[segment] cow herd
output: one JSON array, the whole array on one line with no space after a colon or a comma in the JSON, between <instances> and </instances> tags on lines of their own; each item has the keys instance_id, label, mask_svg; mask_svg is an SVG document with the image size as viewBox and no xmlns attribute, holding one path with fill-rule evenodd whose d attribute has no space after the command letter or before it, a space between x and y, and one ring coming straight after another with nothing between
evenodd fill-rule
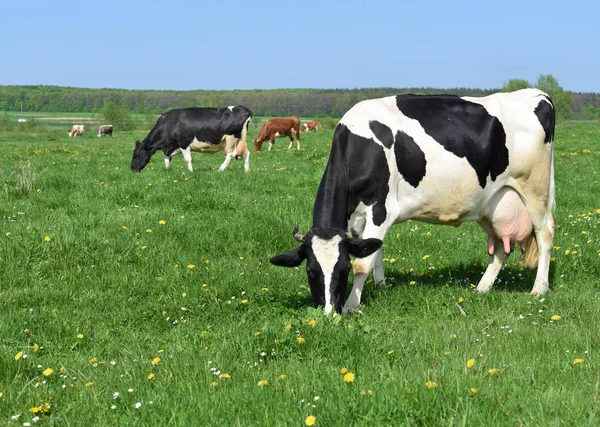
<instances>
[{"instance_id":1,"label":"cow herd","mask_svg":"<svg viewBox=\"0 0 600 427\"><path fill-rule=\"evenodd\" d=\"M547 292L550 260L555 224L553 216L555 201L553 150L555 119L554 105L548 95L536 89L525 89L514 92L494 94L486 97L399 95L359 102L344 115L334 131L329 158L317 192L313 208L313 221L309 231L300 234L298 223L294 227L292 235L301 245L269 260L273 265L297 268L304 260L314 307L323 306L325 312L349 313L358 311L364 283L372 270L375 283L385 284L382 242L391 225L413 219L435 224L458 226L467 221L477 221L487 236L486 248L491 259L475 290L484 293L491 289L504 262L515 246L521 249L523 266L538 267L531 294L538 296ZM131 166L132 171L141 172L156 151L162 151L167 168L173 155L181 153L192 172L191 151L215 153L224 150L226 159L218 170L223 171L234 157L243 157L245 171L249 170L249 153L245 139L252 112L242 105L222 108L193 108L172 110L162 115L143 141L136 141ZM254 142L254 150L259 151L267 140L271 150L277 137L287 137L300 148L300 132L319 129L318 121L301 124L297 116L266 120ZM353 287L346 300L349 271L354 273Z\"/></svg>"},{"instance_id":2,"label":"cow herd","mask_svg":"<svg viewBox=\"0 0 600 427\"><path fill-rule=\"evenodd\" d=\"M71 129L68 133L69 137L84 136L86 125L73 125ZM100 137L107 135L110 135L112 138L113 129L113 125L100 125L97 136Z\"/></svg>"}]
</instances>

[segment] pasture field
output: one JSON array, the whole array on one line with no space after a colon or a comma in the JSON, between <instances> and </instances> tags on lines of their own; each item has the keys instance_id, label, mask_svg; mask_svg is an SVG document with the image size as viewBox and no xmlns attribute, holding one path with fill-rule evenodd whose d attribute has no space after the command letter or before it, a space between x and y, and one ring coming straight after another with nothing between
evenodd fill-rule
<instances>
[{"instance_id":1,"label":"pasture field","mask_svg":"<svg viewBox=\"0 0 600 427\"><path fill-rule=\"evenodd\" d=\"M302 134L302 150L286 150L287 139L278 139L274 150L251 154L249 173L244 173L241 161L232 162L224 173L217 172L224 155L193 154L194 173L189 173L181 156L175 157L166 171L160 152L140 175L129 170L134 140L144 138L145 132L115 133L115 137L95 138L94 133L71 139L63 131L0 133L0 376L0 425L168 425L263 426L286 425L401 425L590 426L600 424L600 124L570 123L557 127L555 147L557 223L549 293L539 300L529 296L535 272L519 268L517 254L511 255L492 292L481 296L472 290L487 265L486 236L475 223L455 228L409 222L393 227L384 242L386 289L366 284L361 315L329 317L312 308L305 270L270 266L269 258L298 245L292 236L293 223L299 220L301 233L310 229L314 196L328 157L332 131ZM17 181L22 173L36 174L35 186L28 194ZM250 128L249 141L259 130Z\"/></svg>"}]
</instances>

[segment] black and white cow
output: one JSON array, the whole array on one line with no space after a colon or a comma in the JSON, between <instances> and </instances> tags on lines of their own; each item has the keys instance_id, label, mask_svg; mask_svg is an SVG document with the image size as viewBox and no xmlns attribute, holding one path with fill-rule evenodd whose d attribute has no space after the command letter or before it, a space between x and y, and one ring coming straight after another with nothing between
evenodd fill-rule
<instances>
[{"instance_id":1,"label":"black and white cow","mask_svg":"<svg viewBox=\"0 0 600 427\"><path fill-rule=\"evenodd\" d=\"M252 116L252 112L244 106L232 106L224 108L192 108L171 110L161 116L153 128L142 142L136 141L131 167L133 171L140 172L148 163L152 155L159 150L163 150L165 157L165 165L168 169L172 155L182 153L187 164L189 171L193 171L191 160L191 151L196 151L213 153L224 150L226 158L219 170L223 171L236 155L236 146L241 144L245 170L249 171L249 152L246 145L246 139L248 124Z\"/></svg>"},{"instance_id":2,"label":"black and white cow","mask_svg":"<svg viewBox=\"0 0 600 427\"><path fill-rule=\"evenodd\" d=\"M490 290L506 258L516 243L521 244L523 266L539 266L531 294L540 295L547 291L549 266L555 224L553 219L554 193L553 143L555 119L554 107L548 95L536 89L526 89L515 92L494 94L486 97L428 96L402 95L360 102L346 113L335 130L329 160L318 190L314 206L312 231L300 236L296 227L293 234L302 246L270 259L274 265L293 267L307 259L307 274L314 306L324 306L325 313L358 311L363 285L374 266L374 282L384 283L382 241L392 224L412 219L438 224L458 226L465 221L477 221L488 235L489 264L476 289L484 293ZM351 293L343 306L350 266L350 255L357 257L353 265L354 283Z\"/></svg>"}]
</instances>

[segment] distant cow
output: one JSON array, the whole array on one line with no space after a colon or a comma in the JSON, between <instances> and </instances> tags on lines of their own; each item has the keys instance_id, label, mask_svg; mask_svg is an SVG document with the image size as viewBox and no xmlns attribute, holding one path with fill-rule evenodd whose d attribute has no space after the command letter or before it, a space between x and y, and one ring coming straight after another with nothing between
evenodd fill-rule
<instances>
[{"instance_id":1,"label":"distant cow","mask_svg":"<svg viewBox=\"0 0 600 427\"><path fill-rule=\"evenodd\" d=\"M111 125L101 125L99 128L98 135L96 136L100 137L104 135L109 135L112 137L113 130L113 126Z\"/></svg>"},{"instance_id":2,"label":"distant cow","mask_svg":"<svg viewBox=\"0 0 600 427\"><path fill-rule=\"evenodd\" d=\"M191 151L213 153L223 150L227 157L218 170L223 171L236 155L241 155L244 159L244 170L249 171L249 152L246 145L246 139L248 124L252 116L252 112L244 106L232 106L224 108L192 108L171 110L161 116L153 128L142 142L136 141L130 169L139 173L147 164L154 153L161 149L164 153L165 165L168 169L172 156L182 153L190 172L192 172Z\"/></svg>"},{"instance_id":3,"label":"distant cow","mask_svg":"<svg viewBox=\"0 0 600 427\"><path fill-rule=\"evenodd\" d=\"M301 141L299 133L300 123L300 119L294 115L290 117L280 118L275 118L264 122L258 137L254 141L254 147L256 152L260 151L264 142L269 140L269 151L274 144L276 137L288 136L290 139L289 149L291 150L295 137L297 141L297 148L300 149L300 141Z\"/></svg>"},{"instance_id":4,"label":"distant cow","mask_svg":"<svg viewBox=\"0 0 600 427\"><path fill-rule=\"evenodd\" d=\"M72 131L68 132L69 137L73 137L79 135L83 135L85 131L85 125L73 125L71 130Z\"/></svg>"},{"instance_id":5,"label":"distant cow","mask_svg":"<svg viewBox=\"0 0 600 427\"><path fill-rule=\"evenodd\" d=\"M403 95L363 101L355 105L343 116L334 133L330 154L314 203L312 230L303 235L295 225L293 234L301 246L271 259L272 264L294 268L306 260L306 269L314 306L324 306L325 313L332 311L346 313L358 310L364 283L374 266L374 282L384 284L382 241L393 224L412 219L431 223L458 226L467 221L477 221L487 235L487 250L491 259L475 290L482 293L490 290L507 257L517 243L524 253L523 266L538 267L531 294L538 296L547 291L555 222L553 216L555 201L553 150L555 119L554 105L548 95L536 89L525 89L510 93L498 93L486 97L430 96ZM348 273L354 269L354 285L345 303ZM351 265L350 255L357 257Z\"/></svg>"},{"instance_id":6,"label":"distant cow","mask_svg":"<svg viewBox=\"0 0 600 427\"><path fill-rule=\"evenodd\" d=\"M306 132L310 130L319 131L320 129L320 122L318 121L308 121L303 124L301 128L301 132Z\"/></svg>"}]
</instances>

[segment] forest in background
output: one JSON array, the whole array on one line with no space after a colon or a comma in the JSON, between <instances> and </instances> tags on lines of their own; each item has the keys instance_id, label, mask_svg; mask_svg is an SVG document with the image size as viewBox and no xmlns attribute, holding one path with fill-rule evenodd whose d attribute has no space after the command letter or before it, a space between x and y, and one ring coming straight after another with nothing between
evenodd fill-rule
<instances>
[{"instance_id":1,"label":"forest in background","mask_svg":"<svg viewBox=\"0 0 600 427\"><path fill-rule=\"evenodd\" d=\"M340 117L356 103L362 100L405 93L424 94L453 94L461 96L484 96L495 92L519 89L523 87L538 87L551 95L557 108L557 115L560 119L593 120L600 119L600 93L580 93L564 91L552 75L541 76L535 84L531 84L524 80L514 79L505 83L503 88L493 89L453 88L448 89L432 88L371 88L349 89L284 89L262 90L190 90L186 91L158 90L97 89L39 85L25 86L0 85L0 111L45 112L77 112L102 113L109 104L131 113L146 114L160 114L174 108L201 107L219 107L233 105L244 105L250 108L255 116L281 116L296 115L302 117Z\"/></svg>"}]
</instances>

